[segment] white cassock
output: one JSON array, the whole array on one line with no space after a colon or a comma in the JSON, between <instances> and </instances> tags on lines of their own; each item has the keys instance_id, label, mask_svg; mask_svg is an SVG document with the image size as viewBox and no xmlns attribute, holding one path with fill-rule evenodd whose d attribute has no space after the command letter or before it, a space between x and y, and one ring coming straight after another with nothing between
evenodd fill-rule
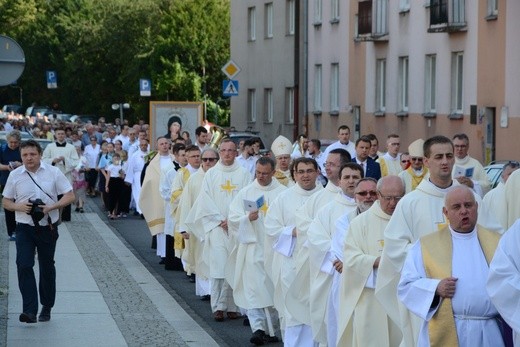
<instances>
[{"instance_id":1,"label":"white cassock","mask_svg":"<svg viewBox=\"0 0 520 347\"><path fill-rule=\"evenodd\" d=\"M310 282L305 283L301 283L299 276L290 288L296 290L298 283L310 288L309 299L310 315L311 327L315 341L323 344L327 343L327 337L325 319L328 298L332 283L333 275L335 271L333 263L336 259L332 251L332 239L336 230L336 222L341 216L346 215L356 210L357 206L354 200L342 193L334 193L334 198L324 205L317 213L307 232L308 248L308 269L310 277Z\"/></svg>"},{"instance_id":2,"label":"white cassock","mask_svg":"<svg viewBox=\"0 0 520 347\"><path fill-rule=\"evenodd\" d=\"M330 291L328 295L326 312L325 323L327 331L327 346L336 346L338 331L338 320L340 315L339 306L340 285L343 277L343 274L335 270L333 274L333 278ZM332 255L343 263L344 261L344 249L346 236L349 228L350 222L359 215L359 210L357 209L352 212L345 214L336 220L335 225L335 231L332 238L331 245L331 249Z\"/></svg>"},{"instance_id":3,"label":"white cassock","mask_svg":"<svg viewBox=\"0 0 520 347\"><path fill-rule=\"evenodd\" d=\"M227 267L227 279L233 290L233 297L236 304L240 307L247 310L252 331L262 330L274 336L275 332L274 326L278 327L276 314L273 316L267 308L271 308L275 305L273 301L274 289L273 283L266 273L264 263L265 258L264 254L265 234L264 225L265 215L275 199L287 188L274 178L268 186L261 186L256 180L241 190L234 199L230 207L228 227L235 240L235 245L229 257ZM257 220L249 221L249 211L245 209L244 200L255 201L261 197L265 200L259 211Z\"/></svg>"},{"instance_id":4,"label":"white cassock","mask_svg":"<svg viewBox=\"0 0 520 347\"><path fill-rule=\"evenodd\" d=\"M429 175L429 170L424 166L421 171L416 171L409 167L408 169L400 172L398 176L400 177L405 187L405 193L408 193L416 189L416 188L420 183L423 179L428 179Z\"/></svg>"},{"instance_id":5,"label":"white cassock","mask_svg":"<svg viewBox=\"0 0 520 347\"><path fill-rule=\"evenodd\" d=\"M140 215L142 212L139 206L139 197L141 189L141 174L145 163L144 158L149 152L143 152L139 150L132 155L128 161L128 167L126 172L125 181L131 185L132 196L134 201L136 205L136 210Z\"/></svg>"},{"instance_id":6,"label":"white cassock","mask_svg":"<svg viewBox=\"0 0 520 347\"><path fill-rule=\"evenodd\" d=\"M280 323L285 332L284 342L287 346L313 346L312 332L309 327L304 328L302 320L300 316L294 317L289 313L285 300L289 287L296 277L296 267L295 256L301 249L305 240L292 236L292 232L297 223L296 214L310 196L324 188L320 184L311 190L305 190L296 184L280 194L268 210L265 221L265 229L267 236L265 243L265 270L273 282L274 288L274 304L280 316Z\"/></svg>"},{"instance_id":7,"label":"white cassock","mask_svg":"<svg viewBox=\"0 0 520 347\"><path fill-rule=\"evenodd\" d=\"M296 213L298 236L302 246L295 255L296 277L289 289L286 298L287 307L291 315L297 317L303 323L311 326L313 337L316 342L326 343L326 332L323 318L325 314L326 304L326 296L322 297L320 303L312 303L311 296L312 287L309 254L308 233L317 213L326 205L335 199L341 192L340 188L329 181L325 188L312 195ZM324 282L326 275L323 275L320 282ZM314 293L314 297L318 296L323 293ZM317 265L318 273L321 264ZM321 234L320 230L314 233ZM318 315L321 319L313 316ZM322 226L317 225L318 229Z\"/></svg>"},{"instance_id":8,"label":"white cassock","mask_svg":"<svg viewBox=\"0 0 520 347\"><path fill-rule=\"evenodd\" d=\"M355 158L356 154L355 146L354 142L350 141L346 144L342 144L339 140L327 146L327 147L324 152L324 157L327 158L329 153L333 150L336 149L343 149L349 152L351 158ZM326 172L322 172L322 174L326 175Z\"/></svg>"},{"instance_id":9,"label":"white cassock","mask_svg":"<svg viewBox=\"0 0 520 347\"><path fill-rule=\"evenodd\" d=\"M520 188L520 170L515 170L509 177L505 185L506 194L506 198L508 219L508 228L513 225L518 218L520 218L520 200L519 196Z\"/></svg>"},{"instance_id":10,"label":"white cassock","mask_svg":"<svg viewBox=\"0 0 520 347\"><path fill-rule=\"evenodd\" d=\"M171 194L171 189L172 183L177 174L177 172L173 163L173 157L168 156L168 159L161 158L161 166L159 186L159 192L161 197L164 201L164 225L162 233L157 234L157 255L161 257L166 257L166 235L173 236L173 232L175 224L175 220L172 218L171 211L171 207L169 203Z\"/></svg>"},{"instance_id":11,"label":"white cassock","mask_svg":"<svg viewBox=\"0 0 520 347\"><path fill-rule=\"evenodd\" d=\"M76 167L79 163L79 157L75 148L72 144L66 143L65 147L58 147L56 143L52 143L47 146L43 152L42 156L42 160L50 165L52 165L52 160L63 155L65 161L61 161L52 166L58 167L61 172L65 175L71 184L73 181L72 172Z\"/></svg>"},{"instance_id":12,"label":"white cassock","mask_svg":"<svg viewBox=\"0 0 520 347\"><path fill-rule=\"evenodd\" d=\"M384 244L384 230L389 221L391 216L385 213L382 209L379 201L375 201L369 209L352 220L347 233L345 242L343 270L340 287L337 346L397 346L402 339L399 327L388 317L383 307L375 297L375 287L377 280L377 269L373 269L373 264L382 252Z\"/></svg>"},{"instance_id":13,"label":"white cassock","mask_svg":"<svg viewBox=\"0 0 520 347\"><path fill-rule=\"evenodd\" d=\"M500 182L495 188L486 193L482 200L483 208L491 213L500 224L505 231L508 227L508 222L506 198L506 192L504 183Z\"/></svg>"},{"instance_id":14,"label":"white cassock","mask_svg":"<svg viewBox=\"0 0 520 347\"><path fill-rule=\"evenodd\" d=\"M242 308L249 309L273 306L273 286L272 282L265 272L264 261L264 241L265 237L264 224L265 215L277 196L287 188L274 179L268 186L261 186L256 180L241 190L236 196L230 206L228 227L233 234L236 241L235 246L228 260L227 273L227 278L234 291L233 293L236 304ZM258 220L249 221L249 211L245 211L244 200L254 201L263 196L265 204L260 208Z\"/></svg>"},{"instance_id":15,"label":"white cassock","mask_svg":"<svg viewBox=\"0 0 520 347\"><path fill-rule=\"evenodd\" d=\"M241 189L251 182L250 174L235 161L231 166L226 166L219 162L212 168L207 171L203 179L202 188L196 201L186 219L186 226L192 230L203 228L205 234L203 254L205 261L209 266L212 290L211 301L213 312L218 310L227 311L229 306L231 312L235 312L231 289L225 280L227 259L233 246L229 233L220 226L221 222L228 219L229 207L233 199Z\"/></svg>"},{"instance_id":16,"label":"white cassock","mask_svg":"<svg viewBox=\"0 0 520 347\"><path fill-rule=\"evenodd\" d=\"M497 248L489 269L489 275L487 283L487 291L493 303L502 317L513 330L514 340L515 346L520 345L520 306L517 304L520 297L520 257L518 256L520 251L520 219L518 219L502 237Z\"/></svg>"},{"instance_id":17,"label":"white cassock","mask_svg":"<svg viewBox=\"0 0 520 347\"><path fill-rule=\"evenodd\" d=\"M198 296L210 295L209 270L209 264L205 263L202 252L203 248L205 233L202 228L191 229L187 227L186 222L187 217L200 192L205 172L201 167L197 172L193 173L189 178L184 188L179 204L180 211L179 224L179 232L188 232L191 238L186 243L186 248L182 255L182 259L186 262L186 266L189 267L192 272L196 274L196 286L195 291Z\"/></svg>"},{"instance_id":18,"label":"white cassock","mask_svg":"<svg viewBox=\"0 0 520 347\"><path fill-rule=\"evenodd\" d=\"M491 301L486 291L486 282L488 275L489 267L480 244L476 227L470 234L458 233L449 228L452 244L452 268L451 276L457 278L455 294L451 301L456 330L459 346L475 346L498 347L505 345L497 322L494 318L498 316L498 312ZM398 288L399 299L421 320L421 326L417 346L422 347L430 347L429 322L438 311L443 299L435 307L431 307L435 294L436 289L441 279L427 278L420 240L411 247L404 264Z\"/></svg>"},{"instance_id":19,"label":"white cassock","mask_svg":"<svg viewBox=\"0 0 520 347\"><path fill-rule=\"evenodd\" d=\"M183 245L188 241L183 239L179 232L179 220L181 211L180 210L180 200L182 196L184 188L191 174L199 170L194 168L189 164L185 167L179 168L176 175L173 180L171 188L171 194L169 202L171 215L174 221L174 242L175 256L182 260L182 255L184 251ZM192 272L190 268L186 266L185 262L183 261L184 268L189 276Z\"/></svg>"},{"instance_id":20,"label":"white cassock","mask_svg":"<svg viewBox=\"0 0 520 347\"><path fill-rule=\"evenodd\" d=\"M441 209L444 205L444 197L449 189L438 188L427 179L422 181L416 189L403 197L398 204L384 232L384 238L385 246L381 258L376 286L376 296L381 303L392 320L402 328L404 346L415 346L417 341L421 322L419 318L413 315L397 300L396 291L402 267L408 251L412 244L417 241L420 237L440 229L448 224ZM498 222L482 206L480 197L474 194L478 204L478 223L488 229L502 234L503 230ZM453 181L452 187L459 185L458 181Z\"/></svg>"},{"instance_id":21,"label":"white cassock","mask_svg":"<svg viewBox=\"0 0 520 347\"><path fill-rule=\"evenodd\" d=\"M400 172L404 171L403 170L400 164L400 154L398 154L395 158L391 156L387 151L386 153L378 158L377 162L379 162L381 168L381 172L382 176L394 175L398 176Z\"/></svg>"},{"instance_id":22,"label":"white cassock","mask_svg":"<svg viewBox=\"0 0 520 347\"><path fill-rule=\"evenodd\" d=\"M462 176L467 177L471 179L474 185L473 190L482 198L486 192L487 193L490 187L490 182L484 169L481 163L477 160L473 158L468 155L464 159L459 159L455 157L455 163L453 167L452 173L452 177L454 178Z\"/></svg>"}]
</instances>

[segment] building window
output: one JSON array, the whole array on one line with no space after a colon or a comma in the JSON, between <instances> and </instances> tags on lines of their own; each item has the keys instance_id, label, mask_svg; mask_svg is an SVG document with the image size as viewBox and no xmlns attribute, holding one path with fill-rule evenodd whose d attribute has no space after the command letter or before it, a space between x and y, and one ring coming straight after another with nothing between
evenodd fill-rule
<instances>
[{"instance_id":1,"label":"building window","mask_svg":"<svg viewBox=\"0 0 520 347\"><path fill-rule=\"evenodd\" d=\"M273 103L272 90L271 88L267 88L265 89L264 90L264 122L268 123L272 123L273 121Z\"/></svg>"},{"instance_id":2,"label":"building window","mask_svg":"<svg viewBox=\"0 0 520 347\"><path fill-rule=\"evenodd\" d=\"M442 25L454 27L466 25L465 20L465 0L430 0L430 26L437 26Z\"/></svg>"},{"instance_id":3,"label":"building window","mask_svg":"<svg viewBox=\"0 0 520 347\"><path fill-rule=\"evenodd\" d=\"M322 20L322 0L314 0L314 24L321 24Z\"/></svg>"},{"instance_id":4,"label":"building window","mask_svg":"<svg viewBox=\"0 0 520 347\"><path fill-rule=\"evenodd\" d=\"M372 33L372 1L362 1L358 3L358 30L357 28L358 35L364 35Z\"/></svg>"},{"instance_id":5,"label":"building window","mask_svg":"<svg viewBox=\"0 0 520 347\"><path fill-rule=\"evenodd\" d=\"M291 88L286 88L285 105L286 115L286 119L288 124L294 124L294 106L295 101L294 88L290 87Z\"/></svg>"},{"instance_id":6,"label":"building window","mask_svg":"<svg viewBox=\"0 0 520 347\"><path fill-rule=\"evenodd\" d=\"M314 111L317 112L321 112L322 110L322 66L321 64L317 64L316 66L315 64L314 85Z\"/></svg>"},{"instance_id":7,"label":"building window","mask_svg":"<svg viewBox=\"0 0 520 347\"><path fill-rule=\"evenodd\" d=\"M497 16L498 14L498 0L488 0L487 3L487 13L488 17Z\"/></svg>"},{"instance_id":8,"label":"building window","mask_svg":"<svg viewBox=\"0 0 520 347\"><path fill-rule=\"evenodd\" d=\"M426 55L425 66L425 113L436 113L436 105L435 107L436 101L436 55Z\"/></svg>"},{"instance_id":9,"label":"building window","mask_svg":"<svg viewBox=\"0 0 520 347\"><path fill-rule=\"evenodd\" d=\"M399 82L398 80L399 85L398 96L399 97L398 102L398 107L399 111L408 112L408 103L409 81L409 57L400 57L399 60Z\"/></svg>"},{"instance_id":10,"label":"building window","mask_svg":"<svg viewBox=\"0 0 520 347\"><path fill-rule=\"evenodd\" d=\"M340 1L338 0L331 0L331 22L333 22L334 23L339 21L340 15Z\"/></svg>"},{"instance_id":11,"label":"building window","mask_svg":"<svg viewBox=\"0 0 520 347\"><path fill-rule=\"evenodd\" d=\"M400 13L407 12L410 10L410 0L399 0L399 11Z\"/></svg>"},{"instance_id":12,"label":"building window","mask_svg":"<svg viewBox=\"0 0 520 347\"><path fill-rule=\"evenodd\" d=\"M383 112L385 111L386 103L386 59L378 59L376 62L376 111Z\"/></svg>"},{"instance_id":13,"label":"building window","mask_svg":"<svg viewBox=\"0 0 520 347\"><path fill-rule=\"evenodd\" d=\"M265 30L265 37L268 38L272 38L273 36L273 2L265 4L265 22L264 26Z\"/></svg>"},{"instance_id":14,"label":"building window","mask_svg":"<svg viewBox=\"0 0 520 347\"><path fill-rule=\"evenodd\" d=\"M256 16L255 18L256 12L256 8L254 7L249 7L248 10L248 40L251 41L255 41L256 39Z\"/></svg>"},{"instance_id":15,"label":"building window","mask_svg":"<svg viewBox=\"0 0 520 347\"><path fill-rule=\"evenodd\" d=\"M384 35L388 33L387 22L387 18L388 0L374 0L374 19L373 19L375 23L374 34L379 36Z\"/></svg>"},{"instance_id":16,"label":"building window","mask_svg":"<svg viewBox=\"0 0 520 347\"><path fill-rule=\"evenodd\" d=\"M248 112L248 122L256 122L256 90L254 89L248 89L248 96L247 100Z\"/></svg>"},{"instance_id":17,"label":"building window","mask_svg":"<svg viewBox=\"0 0 520 347\"><path fill-rule=\"evenodd\" d=\"M287 0L286 5L286 17L287 31L287 35L294 35L295 33L295 0Z\"/></svg>"},{"instance_id":18,"label":"building window","mask_svg":"<svg viewBox=\"0 0 520 347\"><path fill-rule=\"evenodd\" d=\"M456 52L452 54L452 57L451 86L452 108L453 113L459 114L463 114L463 52Z\"/></svg>"},{"instance_id":19,"label":"building window","mask_svg":"<svg viewBox=\"0 0 520 347\"><path fill-rule=\"evenodd\" d=\"M339 64L337 63L333 63L332 65L331 63L330 92L330 111L333 112L339 112Z\"/></svg>"}]
</instances>

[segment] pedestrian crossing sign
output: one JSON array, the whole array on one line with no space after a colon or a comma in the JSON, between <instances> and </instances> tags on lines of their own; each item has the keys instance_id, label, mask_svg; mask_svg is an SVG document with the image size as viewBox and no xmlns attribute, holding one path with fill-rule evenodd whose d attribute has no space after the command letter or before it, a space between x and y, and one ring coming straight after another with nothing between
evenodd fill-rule
<instances>
[{"instance_id":1,"label":"pedestrian crossing sign","mask_svg":"<svg viewBox=\"0 0 520 347\"><path fill-rule=\"evenodd\" d=\"M223 83L223 96L227 97L234 96L238 96L239 86L238 80L224 80Z\"/></svg>"}]
</instances>

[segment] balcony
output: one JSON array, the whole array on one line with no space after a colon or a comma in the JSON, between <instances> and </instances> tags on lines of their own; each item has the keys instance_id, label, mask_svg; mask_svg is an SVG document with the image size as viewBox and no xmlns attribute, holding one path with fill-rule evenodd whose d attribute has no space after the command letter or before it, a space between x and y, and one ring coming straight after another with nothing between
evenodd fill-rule
<instances>
[{"instance_id":1,"label":"balcony","mask_svg":"<svg viewBox=\"0 0 520 347\"><path fill-rule=\"evenodd\" d=\"M367 1L360 1L358 4L357 34L356 41L388 41L387 12L388 0L371 0Z\"/></svg>"},{"instance_id":2,"label":"balcony","mask_svg":"<svg viewBox=\"0 0 520 347\"><path fill-rule=\"evenodd\" d=\"M429 33L448 32L448 33L466 31L467 29L467 24L465 18L465 0L431 0L430 7L430 26L428 30Z\"/></svg>"}]
</instances>

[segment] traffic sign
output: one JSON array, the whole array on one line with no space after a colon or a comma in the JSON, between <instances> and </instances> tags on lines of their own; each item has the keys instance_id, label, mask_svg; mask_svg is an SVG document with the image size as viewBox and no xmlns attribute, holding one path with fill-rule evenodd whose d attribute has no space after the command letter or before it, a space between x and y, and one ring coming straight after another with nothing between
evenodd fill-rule
<instances>
[{"instance_id":1,"label":"traffic sign","mask_svg":"<svg viewBox=\"0 0 520 347\"><path fill-rule=\"evenodd\" d=\"M140 79L140 96L151 96L151 81L147 79Z\"/></svg>"},{"instance_id":2,"label":"traffic sign","mask_svg":"<svg viewBox=\"0 0 520 347\"><path fill-rule=\"evenodd\" d=\"M47 88L50 89L56 89L57 87L57 76L56 71L46 71L47 83Z\"/></svg>"},{"instance_id":3,"label":"traffic sign","mask_svg":"<svg viewBox=\"0 0 520 347\"><path fill-rule=\"evenodd\" d=\"M25 55L20 45L12 39L6 36L0 35L0 86L3 86L11 84L19 78L24 70L25 64Z\"/></svg>"},{"instance_id":4,"label":"traffic sign","mask_svg":"<svg viewBox=\"0 0 520 347\"><path fill-rule=\"evenodd\" d=\"M239 66L232 60L230 59L222 68L221 70L230 80L234 78L241 70Z\"/></svg>"},{"instance_id":5,"label":"traffic sign","mask_svg":"<svg viewBox=\"0 0 520 347\"><path fill-rule=\"evenodd\" d=\"M238 96L239 86L239 82L236 80L224 80L223 83L223 96L229 97L232 96Z\"/></svg>"}]
</instances>

